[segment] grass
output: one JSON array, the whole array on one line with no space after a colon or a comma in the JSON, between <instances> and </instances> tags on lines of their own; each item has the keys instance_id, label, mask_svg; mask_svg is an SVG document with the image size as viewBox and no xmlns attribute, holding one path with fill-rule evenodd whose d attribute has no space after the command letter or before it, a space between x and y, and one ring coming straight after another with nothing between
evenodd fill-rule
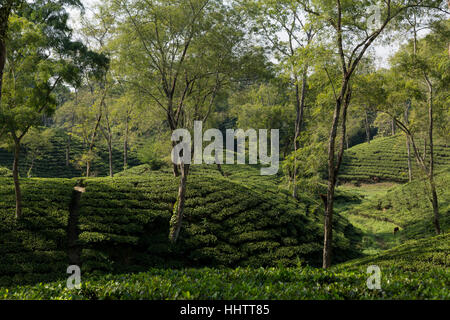
<instances>
[{"instance_id":1,"label":"grass","mask_svg":"<svg viewBox=\"0 0 450 320\"><path fill-rule=\"evenodd\" d=\"M400 244L402 244L398 236L393 234L393 230L397 225L389 221L382 219L376 219L359 212L356 208L360 207L362 203L386 196L389 190L398 186L398 184L387 182L382 183L370 184L360 183L357 187L349 183L344 184L338 187L339 191L355 195L353 199L344 198L343 200L337 199L335 206L336 210L348 219L351 224L363 232L361 247L362 253L368 255L372 255Z\"/></svg>"},{"instance_id":2,"label":"grass","mask_svg":"<svg viewBox=\"0 0 450 320\"><path fill-rule=\"evenodd\" d=\"M338 189L356 196L353 201L337 201L336 209L349 220L351 224L363 231L362 250L363 254L375 254L400 244L411 239L418 239L436 234L432 222L432 211L431 204L428 198L427 184L426 180L416 180L410 183L399 185L392 183L362 184L358 187L348 183L338 187ZM450 229L450 197L448 185L450 174L447 169L437 174L435 178L437 186L439 203L441 228L445 233ZM395 234L393 230L397 227L401 230Z\"/></svg>"}]
</instances>

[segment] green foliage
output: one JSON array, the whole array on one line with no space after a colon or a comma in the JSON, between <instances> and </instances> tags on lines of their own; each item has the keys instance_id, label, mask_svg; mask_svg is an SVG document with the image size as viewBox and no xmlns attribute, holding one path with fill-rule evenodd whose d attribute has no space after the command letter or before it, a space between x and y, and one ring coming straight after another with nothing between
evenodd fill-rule
<instances>
[{"instance_id":1,"label":"green foliage","mask_svg":"<svg viewBox=\"0 0 450 320\"><path fill-rule=\"evenodd\" d=\"M12 171L4 167L0 167L0 177L12 177Z\"/></svg>"},{"instance_id":2,"label":"green foliage","mask_svg":"<svg viewBox=\"0 0 450 320\"><path fill-rule=\"evenodd\" d=\"M168 137L158 139L154 138L152 139L148 139L146 143L140 148L137 154L139 159L141 163L148 164L152 170L158 170L165 166L169 165L170 159L170 155L171 149Z\"/></svg>"},{"instance_id":3,"label":"green foliage","mask_svg":"<svg viewBox=\"0 0 450 320\"><path fill-rule=\"evenodd\" d=\"M450 247L450 233L444 233L438 236L431 237L415 240L410 240L397 247L387 250L373 256L361 258L340 265L335 269L340 270L352 270L359 269L361 270L370 265L377 265L382 269L394 270L420 278L424 274L430 271L436 271L436 277L444 282L439 286L442 288L448 287L450 279L449 274L450 261L449 257ZM428 288L429 291L434 288Z\"/></svg>"},{"instance_id":4,"label":"green foliage","mask_svg":"<svg viewBox=\"0 0 450 320\"><path fill-rule=\"evenodd\" d=\"M408 170L406 144L406 139L404 135L396 135L396 136L374 139L370 144L366 143L358 145L349 149L345 153L339 177L340 181L349 181L356 180L370 182L387 181L404 182L408 182ZM450 148L437 142L434 147L435 161L436 171L447 167L450 160ZM413 177L420 177L421 173L412 154L413 173ZM419 144L420 150L423 150L423 145Z\"/></svg>"},{"instance_id":5,"label":"green foliage","mask_svg":"<svg viewBox=\"0 0 450 320\"><path fill-rule=\"evenodd\" d=\"M97 276L87 276L82 279L81 289L67 289L64 281L47 284L42 283L32 286L23 286L8 288L0 288L0 299L58 299L81 300L96 299L107 300L126 299L183 300L198 299L202 300L219 299L236 300L255 299L267 300L278 299L423 299L449 299L450 279L448 275L450 234L419 241L413 241L378 256L356 260L327 270L299 266L288 268L282 266L265 268L210 269L210 268L173 270L169 269L152 269L144 273ZM375 264L381 268L381 290L372 290L367 288L367 266Z\"/></svg>"},{"instance_id":6,"label":"green foliage","mask_svg":"<svg viewBox=\"0 0 450 320\"><path fill-rule=\"evenodd\" d=\"M19 169L21 176L27 176L27 172L31 166L34 159L32 174L34 177L51 178L70 178L84 176L83 170L78 166L76 162L83 154L84 149L82 140L75 136L71 136L70 149L70 159L69 166L66 166L66 152L69 136L62 130L55 129L51 133L43 148L36 148L45 141L38 139L39 135L35 137L30 135L29 141L34 141L33 145L25 144L21 151L22 165ZM92 165L92 171L94 175L101 176L105 176L109 174L108 159L108 152L106 146L99 144L95 149L96 157ZM116 173L123 169L123 158L121 146L115 144L113 147L113 167ZM12 168L13 158L12 153L4 149L0 149L0 166L8 168ZM129 159L129 165L134 166L140 164L135 151L128 153ZM35 157L36 152L39 157Z\"/></svg>"},{"instance_id":7,"label":"green foliage","mask_svg":"<svg viewBox=\"0 0 450 320\"><path fill-rule=\"evenodd\" d=\"M257 171L249 170L246 178L243 167L233 173L231 166L223 169L229 173L229 178L223 178L217 170L208 172L205 168L193 166L193 171L189 178L183 227L177 244L173 245L168 242L169 222L177 196L178 179L166 173L152 171L147 175L112 178L92 178L85 181L86 191L81 198L78 219L79 238L77 242L81 250L81 266L84 272L110 272L143 271L152 266L164 267L211 266L258 266L295 265L299 259L311 265L319 265L321 261L322 214L315 203L305 197L300 203L295 201L272 181L256 175ZM24 268L25 256L21 261L14 257L26 254L39 254L35 247L45 252L66 253L66 230L69 204L75 180L51 179L23 179L24 221L18 226L13 216L14 200L13 185L4 177L0 182L1 200L0 204L1 228L0 237L10 244L3 249L12 251L13 256L8 260L0 274L3 285L12 282L23 283L50 277L65 277L65 270L62 265L69 262L60 255L58 259L49 254L41 267L34 265L32 259ZM343 218L337 216L334 242L337 261L344 261L358 255L354 245L360 241L358 232ZM36 268L43 268L39 274Z\"/></svg>"},{"instance_id":8,"label":"green foliage","mask_svg":"<svg viewBox=\"0 0 450 320\"><path fill-rule=\"evenodd\" d=\"M67 268L67 257L65 249L66 235L66 230L68 219L68 209L71 194L74 183L70 180L58 179L39 180L35 179L22 181L23 199L23 219L16 221L14 214L15 207L14 194L14 188L10 178L0 178L0 244L0 254L2 258L0 262L0 286L13 282L18 283L27 283L54 279Z\"/></svg>"},{"instance_id":9,"label":"green foliage","mask_svg":"<svg viewBox=\"0 0 450 320\"><path fill-rule=\"evenodd\" d=\"M289 177L291 177L295 166L296 168L297 182L295 187L302 193L313 194L315 195L322 191L320 184L324 183L323 179L326 177L327 165L326 142L314 141L314 138L304 133L299 139L299 148L296 153L294 152L289 155L283 163L283 172L287 172Z\"/></svg>"},{"instance_id":10,"label":"green foliage","mask_svg":"<svg viewBox=\"0 0 450 320\"><path fill-rule=\"evenodd\" d=\"M400 227L400 231L396 234L395 238L401 242L412 239L418 239L435 234L432 222L432 215L433 217L431 202L429 198L429 186L426 179L419 179L410 183L392 188L384 194L377 195L370 199L365 200L360 204L349 210L345 213L350 215L364 217L368 219L367 224L376 223L376 221L388 222L392 226L396 226ZM438 194L441 227L444 232L448 231L450 227L450 190L448 187L448 182L450 178L450 172L447 170L435 176L435 181ZM392 236L393 227L387 233Z\"/></svg>"}]
</instances>

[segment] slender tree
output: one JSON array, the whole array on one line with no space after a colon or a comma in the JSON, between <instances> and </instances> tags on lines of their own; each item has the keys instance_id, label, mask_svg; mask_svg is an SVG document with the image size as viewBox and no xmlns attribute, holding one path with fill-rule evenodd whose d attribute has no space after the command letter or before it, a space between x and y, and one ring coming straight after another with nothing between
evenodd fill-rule
<instances>
[{"instance_id":1,"label":"slender tree","mask_svg":"<svg viewBox=\"0 0 450 320\"><path fill-rule=\"evenodd\" d=\"M300 1L305 11L316 16L320 20L326 23L333 34L334 43L340 63L341 75L340 86L334 90L335 104L328 145L328 184L325 211L324 232L323 268L331 267L332 249L332 234L334 197L336 185L345 145L347 112L351 99L351 81L356 70L367 51L374 42L394 19L403 17L409 8L422 7L430 7L439 8L443 1L423 1L419 0L403 1L387 0L374 10L371 1L361 1L357 3L341 1L323 0L319 1ZM336 142L339 125L341 126L341 137L340 146L336 156Z\"/></svg>"},{"instance_id":2,"label":"slender tree","mask_svg":"<svg viewBox=\"0 0 450 320\"><path fill-rule=\"evenodd\" d=\"M71 31L67 26L68 15L63 5L68 4L79 4L78 1L69 1L24 3L17 12L9 17L7 35L5 43L7 56L2 87L2 94L0 108L0 125L6 133L14 151L13 173L16 202L16 218L20 219L22 215L22 194L19 179L19 166L21 143L31 128L40 124L43 115L50 115L54 110L56 103L53 93L57 87L64 83L75 83L80 70L79 64L87 51L81 43L71 41ZM91 59L84 67L91 66Z\"/></svg>"}]
</instances>

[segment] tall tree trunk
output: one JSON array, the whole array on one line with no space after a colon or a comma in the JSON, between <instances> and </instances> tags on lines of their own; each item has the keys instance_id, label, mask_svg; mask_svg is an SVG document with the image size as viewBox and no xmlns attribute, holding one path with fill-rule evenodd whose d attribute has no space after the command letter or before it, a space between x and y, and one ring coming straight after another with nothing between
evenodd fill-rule
<instances>
[{"instance_id":1,"label":"tall tree trunk","mask_svg":"<svg viewBox=\"0 0 450 320\"><path fill-rule=\"evenodd\" d=\"M128 144L129 126L129 116L127 111L127 113L125 126L124 143L124 148L123 152L124 160L124 169L125 171L128 167Z\"/></svg>"},{"instance_id":2,"label":"tall tree trunk","mask_svg":"<svg viewBox=\"0 0 450 320\"><path fill-rule=\"evenodd\" d=\"M412 168L411 155L411 151L410 140L409 136L406 136L406 140L407 154L408 172L408 177L410 183L412 180Z\"/></svg>"},{"instance_id":3,"label":"tall tree trunk","mask_svg":"<svg viewBox=\"0 0 450 320\"><path fill-rule=\"evenodd\" d=\"M3 75L5 65L6 61L6 45L4 40L2 39L2 35L0 35L0 98L1 100L2 93Z\"/></svg>"},{"instance_id":4,"label":"tall tree trunk","mask_svg":"<svg viewBox=\"0 0 450 320\"><path fill-rule=\"evenodd\" d=\"M35 159L34 156L31 162L31 164L27 172L27 178L31 178L32 176L32 170L34 166Z\"/></svg>"},{"instance_id":5,"label":"tall tree trunk","mask_svg":"<svg viewBox=\"0 0 450 320\"><path fill-rule=\"evenodd\" d=\"M105 112L105 117L107 126L107 130L106 134L104 134L107 141L108 148L109 164L109 176L112 177L114 176L113 167L113 154L112 141L112 137L113 137L109 119L108 112Z\"/></svg>"},{"instance_id":6,"label":"tall tree trunk","mask_svg":"<svg viewBox=\"0 0 450 320\"><path fill-rule=\"evenodd\" d=\"M430 151L429 174L428 173L431 189L432 197L433 217L434 215L433 221L436 234L440 234L441 230L440 228L439 207L438 200L434 178L434 155L433 132L433 87L431 82L426 75L425 77L428 85L429 92L428 103L429 111L428 109L429 123L428 133L429 135L429 147Z\"/></svg>"},{"instance_id":7,"label":"tall tree trunk","mask_svg":"<svg viewBox=\"0 0 450 320\"><path fill-rule=\"evenodd\" d=\"M406 135L406 141L407 153L408 173L409 182L413 181L412 180L412 169L411 156L411 152L410 139L408 135ZM406 108L404 117L405 119L405 124L408 125L409 121L409 110L411 106L411 101L408 101L407 107Z\"/></svg>"},{"instance_id":8,"label":"tall tree trunk","mask_svg":"<svg viewBox=\"0 0 450 320\"><path fill-rule=\"evenodd\" d=\"M92 134L91 139L89 146L88 153L87 165L86 172L86 177L89 177L90 175L91 163L91 158L93 150L95 143L95 141L100 123L102 118L102 113L100 113L97 118L97 120L96 125Z\"/></svg>"},{"instance_id":9,"label":"tall tree trunk","mask_svg":"<svg viewBox=\"0 0 450 320\"><path fill-rule=\"evenodd\" d=\"M171 226L169 237L170 241L173 243L177 241L181 228L185 203L187 180L190 165L181 163L180 167L181 175L179 188L177 200L176 211L175 210L171 219Z\"/></svg>"},{"instance_id":10,"label":"tall tree trunk","mask_svg":"<svg viewBox=\"0 0 450 320\"><path fill-rule=\"evenodd\" d=\"M70 163L70 158L71 142L71 134L69 133L66 146L66 167L69 167Z\"/></svg>"},{"instance_id":11,"label":"tall tree trunk","mask_svg":"<svg viewBox=\"0 0 450 320\"><path fill-rule=\"evenodd\" d=\"M391 124L391 133L393 137L396 133L396 126L395 121L396 120L392 119Z\"/></svg>"},{"instance_id":12,"label":"tall tree trunk","mask_svg":"<svg viewBox=\"0 0 450 320\"><path fill-rule=\"evenodd\" d=\"M2 92L3 76L6 59L6 40L8 28L8 22L12 7L11 1L6 2L8 3L2 5L0 9L0 98L1 100Z\"/></svg>"},{"instance_id":13,"label":"tall tree trunk","mask_svg":"<svg viewBox=\"0 0 450 320\"><path fill-rule=\"evenodd\" d=\"M13 177L15 189L16 210L15 213L16 219L21 219L22 217L22 195L20 186L19 175L19 167L20 147L20 143L21 142L16 139L15 140L14 154L13 171Z\"/></svg>"},{"instance_id":14,"label":"tall tree trunk","mask_svg":"<svg viewBox=\"0 0 450 320\"><path fill-rule=\"evenodd\" d=\"M327 196L325 206L324 231L323 262L323 268L329 268L331 265L332 254L333 220L334 200L335 188L337 180L337 176L342 160L344 149L346 133L346 126L347 110L351 97L351 91L349 87L348 79L344 78L340 94L336 101L331 130L330 132L328 150L328 175ZM337 161L335 161L335 147L341 109L342 109L342 134L340 148L338 155Z\"/></svg>"},{"instance_id":15,"label":"tall tree trunk","mask_svg":"<svg viewBox=\"0 0 450 320\"><path fill-rule=\"evenodd\" d=\"M448 54L450 58L450 42L449 40L448 47ZM447 0L448 8L450 11L450 0Z\"/></svg>"},{"instance_id":16,"label":"tall tree trunk","mask_svg":"<svg viewBox=\"0 0 450 320\"><path fill-rule=\"evenodd\" d=\"M112 144L112 134L110 133L108 133L108 143L109 161L109 176L112 177L114 176L113 170L112 151L113 153Z\"/></svg>"},{"instance_id":17,"label":"tall tree trunk","mask_svg":"<svg viewBox=\"0 0 450 320\"><path fill-rule=\"evenodd\" d=\"M181 176L180 175L180 170L178 168L178 164L177 166L174 162L172 165L172 172L174 176L175 177ZM172 147L175 147L176 143L174 142L172 142Z\"/></svg>"},{"instance_id":18,"label":"tall tree trunk","mask_svg":"<svg viewBox=\"0 0 450 320\"><path fill-rule=\"evenodd\" d=\"M294 147L294 167L292 181L293 179L293 198L296 199L297 197L297 185L296 187L297 179L297 155L296 155L298 148L298 139L300 135L302 128L304 120L304 108L306 92L307 78L307 69L305 66L302 76L302 83L301 94L300 91L298 81L296 76L296 82L295 86L296 94L296 120L295 124Z\"/></svg>"},{"instance_id":19,"label":"tall tree trunk","mask_svg":"<svg viewBox=\"0 0 450 320\"><path fill-rule=\"evenodd\" d=\"M366 139L367 143L370 144L370 138L371 140L370 133L370 127L368 117L368 112L366 108L365 110L365 123Z\"/></svg>"}]
</instances>

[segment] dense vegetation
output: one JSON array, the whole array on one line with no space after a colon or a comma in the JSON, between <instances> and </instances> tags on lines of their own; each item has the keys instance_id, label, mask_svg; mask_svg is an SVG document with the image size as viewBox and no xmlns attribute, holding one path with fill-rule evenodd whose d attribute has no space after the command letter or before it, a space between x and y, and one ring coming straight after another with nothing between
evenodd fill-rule
<instances>
[{"instance_id":1,"label":"dense vegetation","mask_svg":"<svg viewBox=\"0 0 450 320\"><path fill-rule=\"evenodd\" d=\"M412 241L377 256L357 260L338 266L331 270L324 270L301 266L290 268L281 267L261 268L213 269L209 268L172 270L166 269L152 269L144 273L100 276L95 276L84 279L81 289L71 290L67 289L64 282L42 283L32 286L23 286L10 289L0 289L0 298L7 299L177 299L340 299L449 299L450 279L448 275L450 240L450 233L425 240ZM369 290L366 285L367 278L366 267L373 264L381 265L382 274L381 283L382 290Z\"/></svg>"},{"instance_id":2,"label":"dense vegetation","mask_svg":"<svg viewBox=\"0 0 450 320\"><path fill-rule=\"evenodd\" d=\"M103 0L2 0L0 7L0 298L137 299L291 298L388 299L392 298L449 299L450 157L450 46L450 1L440 0L313 0ZM67 266L80 266L83 288L71 291L64 286ZM382 267L382 289L370 289L365 281L370 263ZM381 54L383 47L396 48L388 57ZM217 161L224 155L235 163Z\"/></svg>"},{"instance_id":3,"label":"dense vegetation","mask_svg":"<svg viewBox=\"0 0 450 320\"><path fill-rule=\"evenodd\" d=\"M75 136L71 137L69 148L69 155L67 158L68 140L69 136L65 131L59 130L53 130L47 144L40 146L30 145L29 147L25 146L21 151L21 156L23 160L20 169L21 176L25 177L29 176L33 177L50 178L70 178L83 176L84 170L81 162L83 151L83 141ZM92 167L92 176L104 176L108 174L108 151L104 145L100 145L95 150L97 157L93 160ZM122 171L124 166L122 153L120 151L119 146L115 145L113 156L113 169L116 173ZM8 150L0 149L0 166L6 168L12 168L13 160L13 156ZM130 152L129 159L129 165L133 166L140 163L135 152ZM34 151L39 148L39 157L35 157ZM2 171L0 171L0 176L2 176Z\"/></svg>"},{"instance_id":4,"label":"dense vegetation","mask_svg":"<svg viewBox=\"0 0 450 320\"><path fill-rule=\"evenodd\" d=\"M343 207L339 210L356 226L367 232L363 239L363 245L365 249L381 247L385 249L408 240L432 236L434 232L430 217L432 216L432 204L427 195L429 187L425 179L418 179L410 183L384 188L376 185L360 188L349 185L341 186L344 191L354 194L355 198L345 203L341 201ZM442 214L441 224L444 231L449 230L450 226L450 198L448 185L449 177L448 166L447 169L438 174L435 178L439 196L442 199L439 204L439 209ZM393 229L398 227L399 231L394 234ZM365 189L370 191L360 192Z\"/></svg>"},{"instance_id":5,"label":"dense vegetation","mask_svg":"<svg viewBox=\"0 0 450 320\"><path fill-rule=\"evenodd\" d=\"M176 179L156 171L144 177L132 176L90 179L83 182L86 190L79 201L77 247L68 247L69 206L76 180L50 179L25 179L23 187L27 195L24 199L25 217L19 223L8 213L14 206L13 189L5 178L1 180L1 201L0 206L3 250L4 257L0 274L3 285L13 282L42 281L51 276L64 275L64 266L73 258L87 272L111 272L143 270L152 266L255 266L294 265L300 261L313 265L319 265L321 260L321 210L318 204L309 200L300 203L292 200L287 192L280 192L273 182L266 182L264 191L246 180L242 169L235 172L236 178L228 180L218 174L192 174L186 201L186 225L176 246L167 242L169 222L176 199ZM359 254L355 248L360 234L342 217L336 226L335 249L338 255L337 260L344 261ZM41 191L47 195L43 205L39 198ZM224 168L233 176L230 168Z\"/></svg>"},{"instance_id":6,"label":"dense vegetation","mask_svg":"<svg viewBox=\"0 0 450 320\"><path fill-rule=\"evenodd\" d=\"M406 139L404 135L398 135L376 139L368 143L363 143L346 150L342 166L342 171L340 177L341 181L357 181L373 183L384 181L408 182L408 167L406 145ZM436 171L449 166L450 160L450 146L443 144L436 144L434 147ZM423 175L414 158L412 158L413 171L413 175L419 178ZM420 150L422 153L424 148L422 143ZM430 149L427 149L428 154Z\"/></svg>"}]
</instances>

